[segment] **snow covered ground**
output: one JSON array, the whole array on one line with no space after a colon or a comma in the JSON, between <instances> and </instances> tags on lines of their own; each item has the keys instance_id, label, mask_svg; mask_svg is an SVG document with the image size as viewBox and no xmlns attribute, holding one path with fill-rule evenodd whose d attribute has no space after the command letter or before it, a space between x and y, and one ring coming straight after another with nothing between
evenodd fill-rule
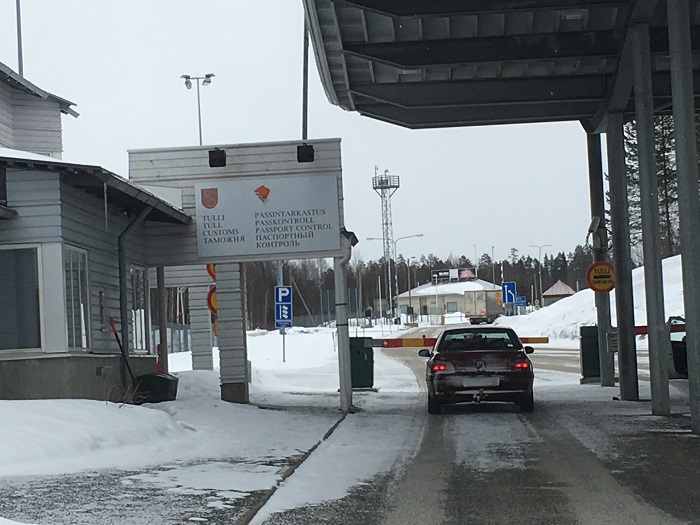
<instances>
[{"instance_id":1,"label":"snow covered ground","mask_svg":"<svg viewBox=\"0 0 700 525\"><path fill-rule=\"evenodd\" d=\"M156 465L162 468L131 477L125 482L149 484L184 493L216 490L219 498L209 504L223 506L254 491L267 489L282 482L283 466L318 445L315 454L299 469L284 496L274 497L265 508L266 513L342 497L352 486L409 459L420 442L422 428L415 411L424 409L415 375L409 368L379 351L375 352L375 385L379 392L354 393L354 403L363 410L344 421L334 432L332 440L323 441L324 434L342 417L338 410L338 372L335 330L328 328L294 328L285 337L285 360L282 356L282 338L278 332L255 331L248 334L249 358L253 366L250 407L220 401L218 371L192 371L190 353L171 354L170 369L181 378L177 401L155 405L133 406L85 400L0 401L0 477L53 475L108 469L136 470ZM522 335L549 335L553 347L578 346L578 326L596 323L593 292L584 291L527 316L501 318L498 322L512 326ZM679 257L664 260L666 315L683 315ZM540 390L568 399L579 378L577 374L549 372L537 376ZM637 325L645 322L643 273L640 268L634 272L635 312ZM313 477L313 464L331 456L339 467L321 480ZM379 337L399 334L398 326L381 326L366 330L351 330L351 335ZM580 388L577 395L610 399L604 391L589 386ZM484 456L479 460L486 463L498 460ZM0 525L16 523L0 518ZM359 438L374 435L373 441Z\"/></svg>"}]
</instances>

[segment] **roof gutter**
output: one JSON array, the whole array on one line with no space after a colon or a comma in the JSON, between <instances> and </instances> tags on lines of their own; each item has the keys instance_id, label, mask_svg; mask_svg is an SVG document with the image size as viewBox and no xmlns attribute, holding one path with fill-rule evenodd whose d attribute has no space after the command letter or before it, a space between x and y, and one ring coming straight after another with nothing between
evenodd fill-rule
<instances>
[{"instance_id":1,"label":"roof gutter","mask_svg":"<svg viewBox=\"0 0 700 525\"><path fill-rule=\"evenodd\" d=\"M129 333L128 310L128 301L127 292L128 288L127 277L127 256L125 243L127 238L152 210L152 206L146 206L134 217L128 225L118 236L118 262L119 284L120 318L120 328L124 359L128 359L129 351ZM122 384L126 387L126 361L124 361L121 371Z\"/></svg>"}]
</instances>

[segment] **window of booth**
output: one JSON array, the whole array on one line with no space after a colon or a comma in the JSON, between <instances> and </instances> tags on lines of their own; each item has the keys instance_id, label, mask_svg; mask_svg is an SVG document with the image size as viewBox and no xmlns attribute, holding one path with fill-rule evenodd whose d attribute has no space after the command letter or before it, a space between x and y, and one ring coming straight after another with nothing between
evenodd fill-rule
<instances>
[{"instance_id":1,"label":"window of booth","mask_svg":"<svg viewBox=\"0 0 700 525\"><path fill-rule=\"evenodd\" d=\"M148 319L148 307L149 295L147 272L145 268L135 266L130 269L131 279L131 312L132 328L133 350L149 350Z\"/></svg>"},{"instance_id":2,"label":"window of booth","mask_svg":"<svg viewBox=\"0 0 700 525\"><path fill-rule=\"evenodd\" d=\"M87 251L65 245L64 250L64 274L65 282L68 344L69 348L87 349L90 343L89 332L89 288Z\"/></svg>"},{"instance_id":3,"label":"window of booth","mask_svg":"<svg viewBox=\"0 0 700 525\"><path fill-rule=\"evenodd\" d=\"M0 296L0 350L29 349L41 349L40 299L39 284L38 250L35 246L30 248L18 247L0 247L0 281L2 285Z\"/></svg>"}]
</instances>

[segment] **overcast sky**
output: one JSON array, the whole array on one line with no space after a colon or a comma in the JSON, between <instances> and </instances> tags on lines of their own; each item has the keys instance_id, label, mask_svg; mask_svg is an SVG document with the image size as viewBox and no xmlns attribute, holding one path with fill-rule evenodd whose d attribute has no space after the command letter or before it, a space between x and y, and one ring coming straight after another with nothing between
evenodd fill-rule
<instances>
[{"instance_id":1,"label":"overcast sky","mask_svg":"<svg viewBox=\"0 0 700 525\"><path fill-rule=\"evenodd\" d=\"M185 89L180 75L216 74L213 83L201 91L204 144L223 144L301 139L301 104L303 9L299 0L22 0L25 77L41 88L75 102L80 118L64 117L64 159L103 167L127 177L127 149L186 146L198 143L196 91ZM310 86L309 138L341 137L346 224L362 241L356 248L364 260L380 258L383 243L364 239L382 236L380 199L370 185L375 166L401 178L401 186L392 199L394 238L421 233L424 237L397 241L398 252L406 257L432 253L443 259L450 254L469 256L494 251L496 259L506 258L512 246L535 257L539 250L528 245L552 244L542 252L571 251L576 244L583 244L590 217L587 178L585 134L578 123L550 124L411 131L340 110L327 101L312 59ZM0 61L17 70L14 0L0 2Z\"/></svg>"}]
</instances>

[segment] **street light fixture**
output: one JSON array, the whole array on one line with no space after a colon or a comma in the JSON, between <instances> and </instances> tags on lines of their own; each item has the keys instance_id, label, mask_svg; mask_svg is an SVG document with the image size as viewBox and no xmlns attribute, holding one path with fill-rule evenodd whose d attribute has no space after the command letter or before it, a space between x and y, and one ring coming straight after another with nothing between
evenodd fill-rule
<instances>
[{"instance_id":1,"label":"street light fixture","mask_svg":"<svg viewBox=\"0 0 700 525\"><path fill-rule=\"evenodd\" d=\"M184 74L180 76L184 81L185 86L188 90L192 88L192 80L196 80L197 92L198 122L199 130L199 145L202 146L202 133L201 110L200 87L200 81L202 86L207 86L211 84L212 79L215 75L213 73L209 73L202 76L193 76Z\"/></svg>"},{"instance_id":2,"label":"street light fixture","mask_svg":"<svg viewBox=\"0 0 700 525\"><path fill-rule=\"evenodd\" d=\"M539 252L538 253L539 279L539 286L540 306L543 306L543 300L542 277L542 271L541 253L543 248L549 247L553 246L550 243L545 245L529 245L529 247L538 248Z\"/></svg>"}]
</instances>

